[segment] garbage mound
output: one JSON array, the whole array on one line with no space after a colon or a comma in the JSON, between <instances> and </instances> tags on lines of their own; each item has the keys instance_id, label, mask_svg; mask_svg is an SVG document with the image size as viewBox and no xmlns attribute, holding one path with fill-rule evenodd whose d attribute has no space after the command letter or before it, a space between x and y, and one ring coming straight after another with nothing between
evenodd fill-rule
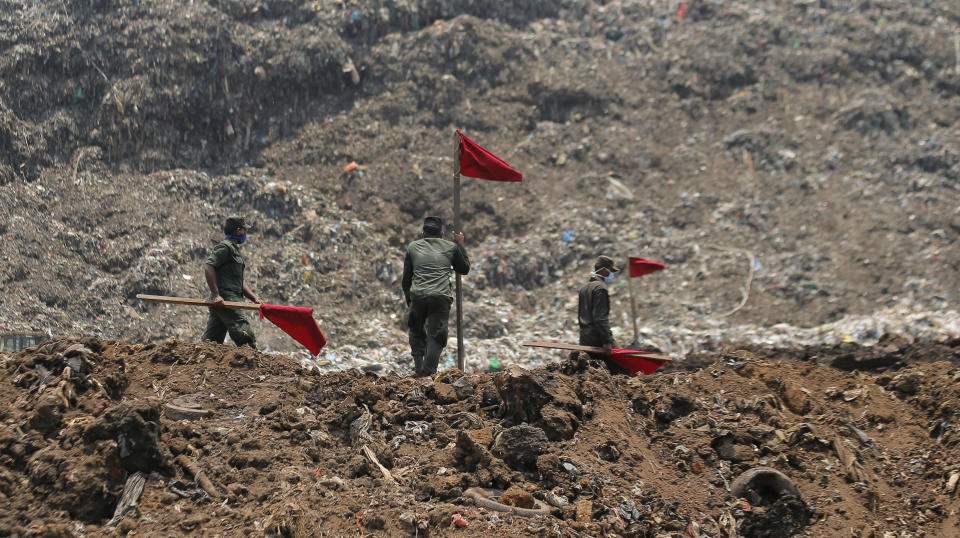
<instances>
[{"instance_id":1,"label":"garbage mound","mask_svg":"<svg viewBox=\"0 0 960 538\"><path fill-rule=\"evenodd\" d=\"M416 237L422 217L433 214L452 222L454 153L458 128L524 173L525 182L507 184L463 178L461 218L474 268L464 281L468 371L484 370L490 362L536 366L539 360L501 339L570 339L576 330L572 301L598 254L645 257L666 263L664 272L612 285L614 331L620 343L636 338L678 358L731 343L741 334L781 347L850 341L871 345L887 332L927 342L959 336L956 187L960 166L956 8L952 2L871 3L711 1L661 3L541 0L212 2L14 0L0 13L0 181L0 330L155 342L198 339L206 313L202 309L144 304L137 293L206 297L202 268L225 217L239 213L253 224L245 250L248 284L265 302L312 307L330 342L329 367L386 367L404 361L403 301L398 287L405 244ZM269 326L254 326L263 349L294 353L297 345Z\"/></svg>"},{"instance_id":2,"label":"garbage mound","mask_svg":"<svg viewBox=\"0 0 960 538\"><path fill-rule=\"evenodd\" d=\"M429 380L351 370L324 374L304 369L289 356L207 343L130 344L121 340L57 339L0 358L0 385L7 396L0 408L0 501L11 508L0 513L0 534L57 535L184 533L231 534L253 530L275 535L312 536L317 534L450 535L463 531L478 536L569 534L652 536L835 536L854 530L861 536L897 534L944 536L956 533L960 521L950 507L960 475L955 409L959 403L960 341L922 345L888 339L879 350L851 344L787 351L768 348L728 350L702 357L704 367L637 378L615 376L585 356L558 359L547 367L469 374L450 369Z\"/></svg>"}]
</instances>

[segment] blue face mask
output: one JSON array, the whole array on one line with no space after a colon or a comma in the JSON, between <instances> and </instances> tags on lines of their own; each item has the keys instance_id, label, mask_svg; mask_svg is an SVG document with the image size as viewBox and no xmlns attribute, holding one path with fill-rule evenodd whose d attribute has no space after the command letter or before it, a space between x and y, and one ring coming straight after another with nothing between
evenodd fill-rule
<instances>
[{"instance_id":1,"label":"blue face mask","mask_svg":"<svg viewBox=\"0 0 960 538\"><path fill-rule=\"evenodd\" d=\"M231 239L237 240L238 243L241 244L245 243L247 235L245 234L238 236L230 234L226 234L226 238Z\"/></svg>"},{"instance_id":2,"label":"blue face mask","mask_svg":"<svg viewBox=\"0 0 960 538\"><path fill-rule=\"evenodd\" d=\"M611 283L614 277L614 273L608 273L608 275L606 276L602 276L599 272L596 272L592 273L592 277L593 276L601 279L607 284Z\"/></svg>"}]
</instances>

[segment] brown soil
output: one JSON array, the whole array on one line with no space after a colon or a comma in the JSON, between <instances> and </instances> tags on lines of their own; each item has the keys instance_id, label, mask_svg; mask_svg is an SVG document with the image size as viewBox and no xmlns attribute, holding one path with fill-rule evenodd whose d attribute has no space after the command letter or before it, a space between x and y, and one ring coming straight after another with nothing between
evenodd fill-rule
<instances>
[{"instance_id":1,"label":"brown soil","mask_svg":"<svg viewBox=\"0 0 960 538\"><path fill-rule=\"evenodd\" d=\"M828 365L843 356L853 361L875 358L876 350L851 346L816 350L804 361L777 350L738 350L715 355L703 370L673 372L646 378L611 377L605 370L582 359L531 371L514 367L501 373L468 375L451 370L431 381L350 371L327 375L308 374L289 358L211 344L168 343L143 345L88 338L52 341L2 358L0 381L5 397L0 412L0 502L9 507L0 518L1 535L204 534L337 535L448 535L454 512L464 515L470 536L535 535L687 536L693 528L708 536L881 536L888 531L946 537L959 531L954 492L960 436L955 423L960 397L955 380L960 374L960 341L937 345L886 344L884 354L898 358L896 365L844 371ZM538 500L552 513L531 518L495 511L464 496L470 487L504 491L509 505ZM759 465L779 470L800 489L798 498L755 484L736 497L738 475ZM114 530L107 526L127 479L138 470L148 478L138 506ZM167 407L187 401L207 417L170 419ZM387 473L364 455L366 447Z\"/></svg>"}]
</instances>

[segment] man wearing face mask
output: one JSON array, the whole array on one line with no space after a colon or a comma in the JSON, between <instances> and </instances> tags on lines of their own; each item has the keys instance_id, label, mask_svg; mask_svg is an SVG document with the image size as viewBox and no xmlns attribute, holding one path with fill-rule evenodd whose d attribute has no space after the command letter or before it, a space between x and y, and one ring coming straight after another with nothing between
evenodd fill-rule
<instances>
[{"instance_id":1,"label":"man wearing face mask","mask_svg":"<svg viewBox=\"0 0 960 538\"><path fill-rule=\"evenodd\" d=\"M580 289L578 302L579 344L583 345L603 348L606 354L590 353L591 358L604 361L612 373L629 373L610 361L608 357L612 351L614 341L610 327L610 307L609 294L606 286L612 282L615 273L619 271L610 257L600 255L596 261L589 282Z\"/></svg>"},{"instance_id":2,"label":"man wearing face mask","mask_svg":"<svg viewBox=\"0 0 960 538\"><path fill-rule=\"evenodd\" d=\"M214 306L210 308L206 327L201 339L224 343L227 332L237 346L248 345L255 348L255 335L249 322L240 310L223 307L224 301L233 301L242 302L246 298L257 304L262 303L243 281L245 261L240 252L240 247L246 240L246 227L243 217L231 217L226 219L223 228L226 238L215 246L213 251L204 263L205 279L211 293Z\"/></svg>"},{"instance_id":3,"label":"man wearing face mask","mask_svg":"<svg viewBox=\"0 0 960 538\"><path fill-rule=\"evenodd\" d=\"M438 217L427 217L424 222L421 237L408 245L404 260L404 268L401 283L408 309L408 332L416 377L430 376L437 371L440 356L447 342L448 333L447 326L453 295L450 283L451 269L462 275L469 273L470 263L464 245L464 233L453 232L454 242L442 238L442 220Z\"/></svg>"}]
</instances>

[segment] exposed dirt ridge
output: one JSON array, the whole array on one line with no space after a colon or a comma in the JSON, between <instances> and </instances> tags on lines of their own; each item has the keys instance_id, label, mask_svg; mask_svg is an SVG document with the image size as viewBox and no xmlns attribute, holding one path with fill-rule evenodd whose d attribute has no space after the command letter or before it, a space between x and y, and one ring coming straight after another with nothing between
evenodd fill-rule
<instances>
[{"instance_id":1,"label":"exposed dirt ridge","mask_svg":"<svg viewBox=\"0 0 960 538\"><path fill-rule=\"evenodd\" d=\"M449 535L454 512L466 518L472 536L520 535L743 536L887 536L947 536L957 532L957 408L960 342L934 346L887 340L881 352L848 344L788 354L777 350L738 350L705 357L703 370L670 372L647 378L616 378L587 362L565 361L544 369L469 375L450 370L430 381L351 371L323 375L309 374L287 357L210 344L139 345L89 338L54 341L0 358L0 386L6 396L0 411L0 499L8 508L0 518L3 535L101 535L116 532L245 535L255 531L284 536L341 535ZM145 480L136 510L111 522L124 487L134 475ZM782 473L780 482L743 473L765 467ZM503 503L542 515L501 513Z\"/></svg>"}]
</instances>

